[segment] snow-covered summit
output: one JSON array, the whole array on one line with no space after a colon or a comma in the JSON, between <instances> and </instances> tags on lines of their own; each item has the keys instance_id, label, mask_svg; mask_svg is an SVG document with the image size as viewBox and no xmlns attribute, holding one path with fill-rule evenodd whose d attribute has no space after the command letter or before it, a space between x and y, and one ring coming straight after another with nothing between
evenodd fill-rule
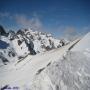
<instances>
[{"instance_id":1,"label":"snow-covered summit","mask_svg":"<svg viewBox=\"0 0 90 90\"><path fill-rule=\"evenodd\" d=\"M9 35L10 40L11 38L11 42L12 42L15 49L19 56L21 53L23 55L24 54L28 54L29 53L33 54L46 51L49 50L60 47L66 44L64 41L63 39L63 41L56 39L51 36L51 34L44 33L36 31L34 31L30 29L26 29L22 30L17 31L17 32L12 38L12 35ZM22 53L23 51L23 54Z\"/></svg>"},{"instance_id":2,"label":"snow-covered summit","mask_svg":"<svg viewBox=\"0 0 90 90\"><path fill-rule=\"evenodd\" d=\"M6 61L12 60L10 59L16 57L20 59L21 59L25 57L29 54L32 55L36 55L34 54L40 53L51 50L57 48L58 48L65 45L67 42L64 41L66 40L60 40L55 38L50 34L45 33L37 31L34 31L30 29L22 29L18 30L16 33L13 31L9 31L9 32L2 35L1 33L0 40L0 55L1 55L6 59L7 59ZM0 33L2 30L1 28Z\"/></svg>"}]
</instances>

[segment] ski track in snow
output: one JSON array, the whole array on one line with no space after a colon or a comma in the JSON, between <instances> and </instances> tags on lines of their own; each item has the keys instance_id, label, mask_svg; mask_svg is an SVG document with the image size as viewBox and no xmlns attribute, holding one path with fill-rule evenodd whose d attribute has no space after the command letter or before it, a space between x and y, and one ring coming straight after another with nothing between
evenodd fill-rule
<instances>
[{"instance_id":1,"label":"ski track in snow","mask_svg":"<svg viewBox=\"0 0 90 90\"><path fill-rule=\"evenodd\" d=\"M10 65L10 69L8 66L4 66L7 68L2 67L1 69L0 67L0 85L2 86L9 85L22 86L28 83L30 83L28 84L32 83L33 79L37 72L39 70L46 67L50 62L53 62L57 60L62 57L69 48L77 42L79 41L78 39L74 41L67 45L60 48L45 52L46 53L41 53L34 56L28 55L30 56L27 56L24 60L20 62L15 65L15 64L11 66Z\"/></svg>"}]
</instances>

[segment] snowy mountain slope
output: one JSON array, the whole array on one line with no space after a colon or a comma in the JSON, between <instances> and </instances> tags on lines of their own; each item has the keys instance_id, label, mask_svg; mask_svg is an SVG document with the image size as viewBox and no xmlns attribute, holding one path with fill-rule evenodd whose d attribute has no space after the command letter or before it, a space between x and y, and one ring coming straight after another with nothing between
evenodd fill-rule
<instances>
[{"instance_id":1,"label":"snowy mountain slope","mask_svg":"<svg viewBox=\"0 0 90 90\"><path fill-rule=\"evenodd\" d=\"M41 74L35 76L33 83L31 86L27 86L29 90L30 87L30 90L90 90L90 58L87 58L83 53L77 52L71 52L69 51L65 56L65 57L61 59L61 58L56 62L55 62L49 66L42 72L41 73Z\"/></svg>"},{"instance_id":2,"label":"snowy mountain slope","mask_svg":"<svg viewBox=\"0 0 90 90\"><path fill-rule=\"evenodd\" d=\"M89 57L90 57L90 32L86 34L77 44L78 45L74 45L76 46L71 50L73 51L77 51L82 52Z\"/></svg>"},{"instance_id":3,"label":"snowy mountain slope","mask_svg":"<svg viewBox=\"0 0 90 90\"><path fill-rule=\"evenodd\" d=\"M79 41L81 42L77 43L77 45L71 50L74 51L83 51L87 49L90 49L90 42L89 44L90 40L90 32L88 33L82 38L83 39Z\"/></svg>"},{"instance_id":4,"label":"snowy mountain slope","mask_svg":"<svg viewBox=\"0 0 90 90\"><path fill-rule=\"evenodd\" d=\"M28 86L28 90L30 88L32 90L90 90L90 54L88 51L87 54L84 50L87 48L90 48L89 42L90 40L90 35L89 35L90 33L88 33L88 34L83 37L85 38L83 38L75 45L73 46L72 44L73 47L68 50L71 50L67 52L64 56L53 63L52 63L42 72L38 75L36 75L33 81L33 84L30 86Z\"/></svg>"},{"instance_id":5,"label":"snowy mountain slope","mask_svg":"<svg viewBox=\"0 0 90 90\"><path fill-rule=\"evenodd\" d=\"M0 85L3 86L8 85L13 86L17 86L21 88L27 87L29 84L29 87L32 83L33 79L36 74L38 74L52 62L56 61L60 58L61 58L64 53L65 55L65 53L72 45L78 41L79 40L77 40L73 42L68 45L63 47L59 49L52 50L45 53L41 53L31 57L31 55L29 55L29 56L25 58L25 60L19 63L16 63L18 64L11 66L13 67L9 69L8 67L7 70L3 71L2 70L1 68L0 71ZM22 88L21 90L23 90Z\"/></svg>"}]
</instances>

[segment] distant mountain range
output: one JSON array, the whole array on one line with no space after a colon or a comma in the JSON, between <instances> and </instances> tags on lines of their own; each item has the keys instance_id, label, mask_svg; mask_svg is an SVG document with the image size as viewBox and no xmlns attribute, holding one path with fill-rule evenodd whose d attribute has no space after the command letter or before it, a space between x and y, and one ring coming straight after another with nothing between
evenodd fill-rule
<instances>
[{"instance_id":1,"label":"distant mountain range","mask_svg":"<svg viewBox=\"0 0 90 90\"><path fill-rule=\"evenodd\" d=\"M69 44L69 42L63 39L61 40L55 38L50 34L45 33L37 31L34 31L29 28L30 29L23 29L19 30L15 33L14 31L10 31L6 33L6 32L2 26L0 26L0 57L1 61L0 59L1 64L0 62L1 65L6 64L9 62L13 62L18 59L21 59L27 56L28 54L35 55L38 53L40 53L51 50L57 48L59 48L67 44L68 42Z\"/></svg>"}]
</instances>

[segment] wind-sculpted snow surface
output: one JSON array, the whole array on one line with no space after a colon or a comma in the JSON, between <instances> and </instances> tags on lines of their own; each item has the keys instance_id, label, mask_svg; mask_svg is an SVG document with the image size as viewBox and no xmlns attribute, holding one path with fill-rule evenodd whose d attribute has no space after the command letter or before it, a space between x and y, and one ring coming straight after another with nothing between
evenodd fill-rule
<instances>
[{"instance_id":1,"label":"wind-sculpted snow surface","mask_svg":"<svg viewBox=\"0 0 90 90\"><path fill-rule=\"evenodd\" d=\"M64 59L61 59L56 62L55 62L49 66L48 66L46 70L39 75L36 76L31 90L90 90L90 58L87 58L83 53L77 52L69 52L66 54L67 55L62 58Z\"/></svg>"}]
</instances>

